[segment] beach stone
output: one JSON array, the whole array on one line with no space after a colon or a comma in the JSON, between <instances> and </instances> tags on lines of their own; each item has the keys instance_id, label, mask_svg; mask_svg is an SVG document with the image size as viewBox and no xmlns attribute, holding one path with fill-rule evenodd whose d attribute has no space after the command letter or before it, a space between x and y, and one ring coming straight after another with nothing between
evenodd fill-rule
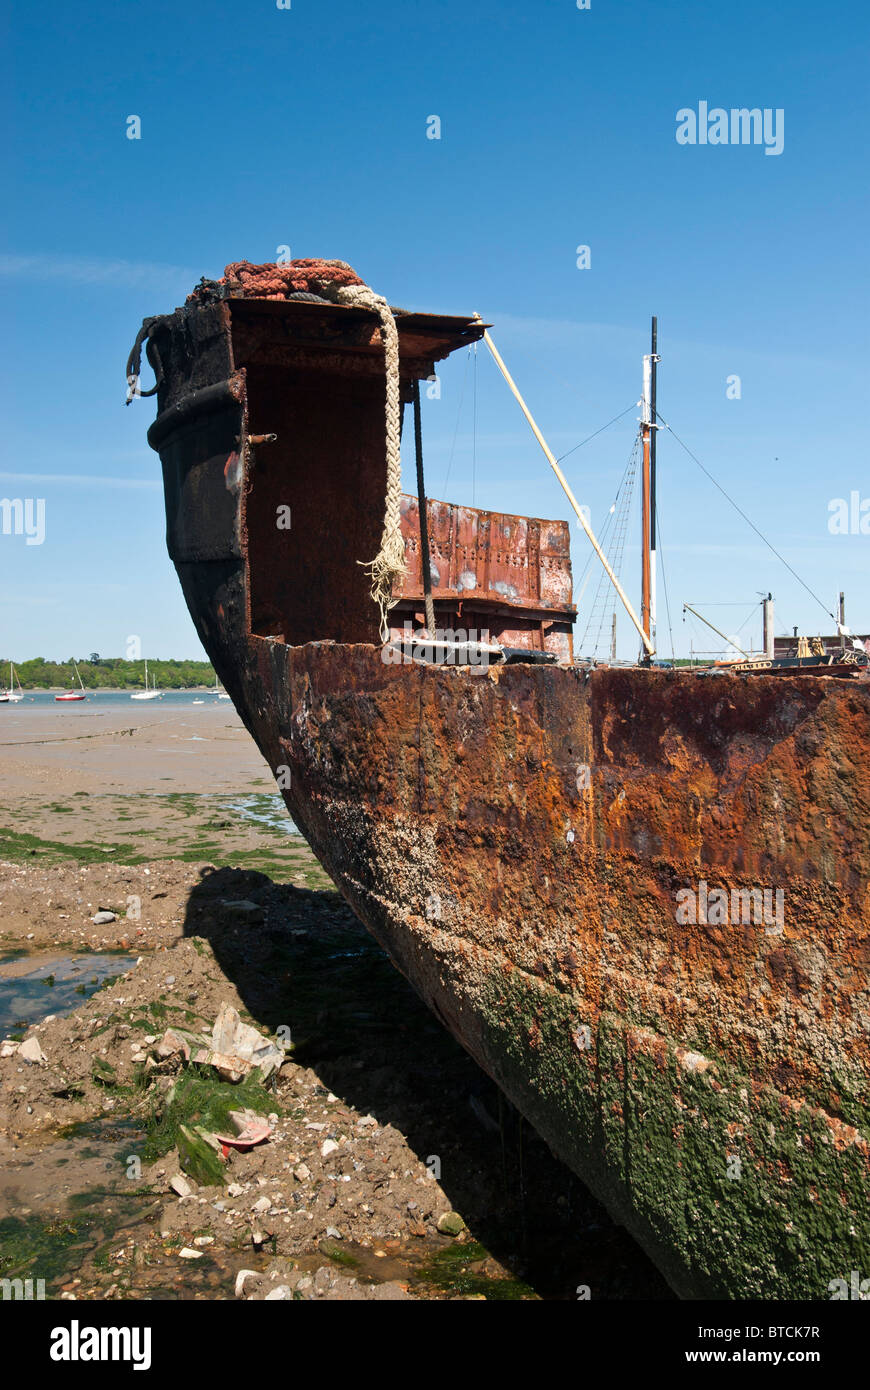
<instances>
[{"instance_id":1,"label":"beach stone","mask_svg":"<svg viewBox=\"0 0 870 1390\"><path fill-rule=\"evenodd\" d=\"M170 1180L170 1187L179 1197L187 1197L192 1195L193 1189L191 1185L181 1173L176 1173Z\"/></svg>"},{"instance_id":2,"label":"beach stone","mask_svg":"<svg viewBox=\"0 0 870 1390\"><path fill-rule=\"evenodd\" d=\"M189 1059L191 1052L190 1044L184 1036L170 1028L166 1030L161 1040L156 1044L155 1053L159 1059L164 1060L180 1052L185 1059Z\"/></svg>"},{"instance_id":3,"label":"beach stone","mask_svg":"<svg viewBox=\"0 0 870 1390\"><path fill-rule=\"evenodd\" d=\"M360 1292L355 1296L374 1301L413 1301L413 1296L397 1282L389 1281L383 1284L372 1286L364 1292ZM344 1296L354 1296L348 1293Z\"/></svg>"},{"instance_id":4,"label":"beach stone","mask_svg":"<svg viewBox=\"0 0 870 1390\"><path fill-rule=\"evenodd\" d=\"M235 1280L234 1291L236 1297L241 1298L244 1293L245 1284L249 1278L259 1278L258 1272L248 1269L242 1269L237 1272Z\"/></svg>"},{"instance_id":5,"label":"beach stone","mask_svg":"<svg viewBox=\"0 0 870 1390\"><path fill-rule=\"evenodd\" d=\"M293 1300L293 1291L289 1285L283 1284L276 1287L267 1294L264 1301L272 1301Z\"/></svg>"},{"instance_id":6,"label":"beach stone","mask_svg":"<svg viewBox=\"0 0 870 1390\"><path fill-rule=\"evenodd\" d=\"M256 923L263 921L265 913L262 907L249 900L223 900L221 905L227 915L238 920Z\"/></svg>"},{"instance_id":7,"label":"beach stone","mask_svg":"<svg viewBox=\"0 0 870 1390\"><path fill-rule=\"evenodd\" d=\"M328 1138L323 1143L321 1147L321 1154L324 1158L338 1150L339 1146L337 1142Z\"/></svg>"},{"instance_id":8,"label":"beach stone","mask_svg":"<svg viewBox=\"0 0 870 1390\"><path fill-rule=\"evenodd\" d=\"M96 925L101 925L110 923L118 920L117 914L108 910L100 910L91 917L91 922Z\"/></svg>"},{"instance_id":9,"label":"beach stone","mask_svg":"<svg viewBox=\"0 0 870 1390\"><path fill-rule=\"evenodd\" d=\"M459 1213L453 1211L449 1211L438 1218L437 1225L437 1229L440 1233L454 1236L458 1236L465 1228L465 1222Z\"/></svg>"}]
</instances>

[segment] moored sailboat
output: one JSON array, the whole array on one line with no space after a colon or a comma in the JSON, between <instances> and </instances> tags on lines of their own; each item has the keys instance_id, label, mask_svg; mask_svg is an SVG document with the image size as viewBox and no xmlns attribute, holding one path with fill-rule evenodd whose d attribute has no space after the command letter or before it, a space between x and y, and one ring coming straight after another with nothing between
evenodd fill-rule
<instances>
[{"instance_id":1,"label":"moored sailboat","mask_svg":"<svg viewBox=\"0 0 870 1390\"><path fill-rule=\"evenodd\" d=\"M144 680L145 686L144 690L132 693L130 697L131 700L146 701L157 698L163 693L156 688L156 682L152 676L152 684L149 688L149 678L147 657L144 660Z\"/></svg>"},{"instance_id":2,"label":"moored sailboat","mask_svg":"<svg viewBox=\"0 0 870 1390\"><path fill-rule=\"evenodd\" d=\"M72 664L75 675L79 682L79 691L74 688L54 696L55 701L64 702L75 702L85 700L87 696L76 664L73 660Z\"/></svg>"}]
</instances>

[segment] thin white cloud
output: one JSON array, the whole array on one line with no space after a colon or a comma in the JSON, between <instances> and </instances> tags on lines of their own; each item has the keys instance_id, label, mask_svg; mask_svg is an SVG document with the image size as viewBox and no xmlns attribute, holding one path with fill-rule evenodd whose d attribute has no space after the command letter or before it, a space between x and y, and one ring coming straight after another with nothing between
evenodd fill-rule
<instances>
[{"instance_id":1,"label":"thin white cloud","mask_svg":"<svg viewBox=\"0 0 870 1390\"><path fill-rule=\"evenodd\" d=\"M198 282L201 273L188 268L164 263L134 262L123 259L104 259L74 256L59 256L51 253L31 255L5 254L0 252L0 275L33 281L61 281L82 285L136 288L164 284L178 285L191 288Z\"/></svg>"},{"instance_id":2,"label":"thin white cloud","mask_svg":"<svg viewBox=\"0 0 870 1390\"><path fill-rule=\"evenodd\" d=\"M519 345L527 352L545 345L557 350L595 348L599 352L608 350L635 354L639 341L646 342L646 319L639 328L599 322L529 316L506 312L489 316L497 326L492 333L503 331L517 339ZM844 365L851 368L856 364L850 359L811 355L802 350L767 350L756 343L748 346L712 339L698 339L678 335L665 340L669 356L678 352L694 358L704 353L714 358L739 355L741 363L762 363L785 369L787 365L800 364L820 369L842 369Z\"/></svg>"},{"instance_id":3,"label":"thin white cloud","mask_svg":"<svg viewBox=\"0 0 870 1390\"><path fill-rule=\"evenodd\" d=\"M46 484L67 485L87 487L102 487L132 489L159 490L163 486L158 479L127 478L95 475L71 474L37 474L18 472L0 472L0 482L11 481L24 482L36 485Z\"/></svg>"}]
</instances>

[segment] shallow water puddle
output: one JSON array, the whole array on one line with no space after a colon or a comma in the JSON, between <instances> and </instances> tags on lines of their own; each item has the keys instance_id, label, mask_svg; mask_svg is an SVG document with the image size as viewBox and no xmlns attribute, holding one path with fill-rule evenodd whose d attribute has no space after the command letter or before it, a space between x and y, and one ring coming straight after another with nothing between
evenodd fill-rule
<instances>
[{"instance_id":1,"label":"shallow water puddle","mask_svg":"<svg viewBox=\"0 0 870 1390\"><path fill-rule=\"evenodd\" d=\"M134 963L135 957L128 954L107 952L69 955L51 954L12 954L0 959L0 1038L23 1032L50 1015L58 1015L70 1012L93 994L107 981L120 975Z\"/></svg>"},{"instance_id":2,"label":"shallow water puddle","mask_svg":"<svg viewBox=\"0 0 870 1390\"><path fill-rule=\"evenodd\" d=\"M237 813L244 819L262 824L283 834L299 836L299 832L289 815L282 796L278 794L254 793L226 802L226 809Z\"/></svg>"}]
</instances>

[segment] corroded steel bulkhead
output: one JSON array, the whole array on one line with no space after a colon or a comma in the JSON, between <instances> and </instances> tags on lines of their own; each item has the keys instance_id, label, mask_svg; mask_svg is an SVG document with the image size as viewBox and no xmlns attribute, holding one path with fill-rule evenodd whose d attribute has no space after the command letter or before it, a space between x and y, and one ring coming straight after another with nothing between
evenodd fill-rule
<instances>
[{"instance_id":1,"label":"corroded steel bulkhead","mask_svg":"<svg viewBox=\"0 0 870 1390\"><path fill-rule=\"evenodd\" d=\"M683 1297L827 1299L829 1282L869 1268L868 962L870 687L812 676L751 677L523 664L464 668L385 663L361 562L376 553L384 511L383 354L375 315L333 304L247 297L230 283L151 324L151 359L159 371L158 418L148 434L163 463L169 549L200 637L240 714L273 769L291 767L286 805L343 894L441 1020L648 1251ZM567 659L571 617L570 568L560 524L454 511L431 526L442 614L459 603ZM398 314L403 396L445 355L480 336L479 320ZM456 551L438 555L438 534L482 554L482 516L494 585L523 570L523 584L493 590L476 564L469 589L456 587ZM396 624L420 611L419 562L412 552ZM413 540L415 499L405 498L405 542ZM524 529L495 549L492 527Z\"/></svg>"}]
</instances>

